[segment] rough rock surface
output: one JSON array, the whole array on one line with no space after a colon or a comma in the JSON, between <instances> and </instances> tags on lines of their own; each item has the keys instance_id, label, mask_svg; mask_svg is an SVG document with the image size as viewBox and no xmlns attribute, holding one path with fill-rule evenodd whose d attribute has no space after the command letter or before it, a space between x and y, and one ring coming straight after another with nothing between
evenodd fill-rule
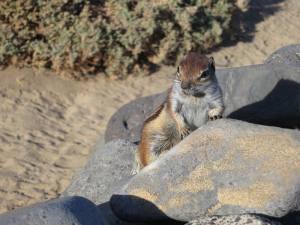
<instances>
[{"instance_id":1,"label":"rough rock surface","mask_svg":"<svg viewBox=\"0 0 300 225\"><path fill-rule=\"evenodd\" d=\"M296 45L291 45L284 47L283 47L276 51L268 57L265 61L265 63L274 65L275 64L285 64L291 66L300 67L300 45L298 44L294 44Z\"/></svg>"},{"instance_id":2,"label":"rough rock surface","mask_svg":"<svg viewBox=\"0 0 300 225\"><path fill-rule=\"evenodd\" d=\"M153 221L170 218L182 221L190 221L200 216L221 215L235 215L247 213L254 213L277 217L281 217L289 213L300 209L300 182L299 178L300 170L300 132L296 130L257 125L239 121L223 119L209 123L192 133L180 143L152 164L147 167L134 177L130 181L125 187L114 195L111 200L112 209L119 217L133 221Z\"/></svg>"},{"instance_id":3,"label":"rough rock surface","mask_svg":"<svg viewBox=\"0 0 300 225\"><path fill-rule=\"evenodd\" d=\"M69 186L63 194L63 195L68 196L76 195L83 196L90 199L98 205L99 212L103 221L103 224L108 225L128 225L130 224L117 218L112 211L108 201L114 191L121 188L132 177L131 173L133 169L134 155L136 150L136 146L125 140L114 140L103 146L101 142L97 144L94 151L85 167L78 173L74 176Z\"/></svg>"},{"instance_id":4,"label":"rough rock surface","mask_svg":"<svg viewBox=\"0 0 300 225\"><path fill-rule=\"evenodd\" d=\"M209 217L199 218L188 223L185 225L281 225L281 223L276 221L271 220L260 216L248 214L244 214L246 215L239 215L219 216L213 216Z\"/></svg>"},{"instance_id":5,"label":"rough rock surface","mask_svg":"<svg viewBox=\"0 0 300 225\"><path fill-rule=\"evenodd\" d=\"M93 203L86 199L81 197L67 197L53 200L28 207L22 208L0 215L0 225L103 225L101 217L97 208Z\"/></svg>"},{"instance_id":6,"label":"rough rock surface","mask_svg":"<svg viewBox=\"0 0 300 225\"><path fill-rule=\"evenodd\" d=\"M217 70L217 77L224 94L224 98L226 109L224 113L225 117L236 119L258 124L292 128L296 127L300 127L300 69L297 67L292 67L284 64L276 65L267 64L265 65L257 65L238 68L225 69ZM118 138L126 139L136 143L140 138L140 133L145 116L151 114L160 103L165 99L166 93L161 94L138 99L131 102L124 106L115 113L108 124L105 136L105 142Z\"/></svg>"},{"instance_id":7,"label":"rough rock surface","mask_svg":"<svg viewBox=\"0 0 300 225\"><path fill-rule=\"evenodd\" d=\"M103 146L96 145L94 153L91 156L86 166L78 173L73 178L69 186L63 194L65 196L79 195L87 198L98 204L108 201L113 193L121 187L132 177L131 172L133 168L134 156L136 149L136 145L124 140L115 140Z\"/></svg>"}]
</instances>

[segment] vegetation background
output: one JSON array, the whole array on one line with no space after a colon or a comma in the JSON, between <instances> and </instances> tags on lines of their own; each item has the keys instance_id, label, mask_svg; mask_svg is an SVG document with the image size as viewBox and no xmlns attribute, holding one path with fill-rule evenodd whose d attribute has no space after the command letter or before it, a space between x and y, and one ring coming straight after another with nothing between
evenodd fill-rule
<instances>
[{"instance_id":1,"label":"vegetation background","mask_svg":"<svg viewBox=\"0 0 300 225\"><path fill-rule=\"evenodd\" d=\"M107 76L123 78L130 74L143 74L151 72L159 65L175 65L183 54L190 50L205 52L221 43L224 36L233 37L236 30L231 29L232 18L240 11L235 0L163 0L159 1L137 0L56 0L49 1L39 0L1 0L0 5L0 65L7 65L12 64L20 66L26 65L40 68L44 67L53 69L57 74L70 75L78 79L104 71Z\"/></svg>"}]
</instances>

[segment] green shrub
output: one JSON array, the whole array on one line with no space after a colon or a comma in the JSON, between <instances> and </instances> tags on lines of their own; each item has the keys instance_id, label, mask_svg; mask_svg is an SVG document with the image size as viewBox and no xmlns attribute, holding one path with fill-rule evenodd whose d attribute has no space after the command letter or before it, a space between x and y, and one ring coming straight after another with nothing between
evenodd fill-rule
<instances>
[{"instance_id":1,"label":"green shrub","mask_svg":"<svg viewBox=\"0 0 300 225\"><path fill-rule=\"evenodd\" d=\"M60 74L70 74L77 78L104 72L109 76L122 78L131 73L138 74L150 71L156 64L175 64L184 53L189 50L204 51L220 43L224 32L229 29L232 15L236 8L233 0L101 0L0 0L0 65L15 64L21 66L27 65L37 67L51 68Z\"/></svg>"}]
</instances>

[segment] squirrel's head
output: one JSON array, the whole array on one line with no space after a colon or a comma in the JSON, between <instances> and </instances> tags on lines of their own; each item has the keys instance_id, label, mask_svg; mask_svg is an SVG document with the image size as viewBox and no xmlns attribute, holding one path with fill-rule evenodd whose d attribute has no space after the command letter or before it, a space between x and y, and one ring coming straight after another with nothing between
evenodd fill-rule
<instances>
[{"instance_id":1,"label":"squirrel's head","mask_svg":"<svg viewBox=\"0 0 300 225\"><path fill-rule=\"evenodd\" d=\"M205 91L215 80L215 65L213 57L208 58L207 56L197 53L193 52L189 52L180 62L177 70L177 76L175 81L179 83L182 90L184 94L196 96L200 97L205 95Z\"/></svg>"}]
</instances>

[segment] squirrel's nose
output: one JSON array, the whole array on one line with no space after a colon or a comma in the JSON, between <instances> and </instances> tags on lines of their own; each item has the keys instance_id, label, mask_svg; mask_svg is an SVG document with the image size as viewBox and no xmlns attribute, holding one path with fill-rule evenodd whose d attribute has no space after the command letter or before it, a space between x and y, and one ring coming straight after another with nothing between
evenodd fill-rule
<instances>
[{"instance_id":1,"label":"squirrel's nose","mask_svg":"<svg viewBox=\"0 0 300 225\"><path fill-rule=\"evenodd\" d=\"M181 84L181 88L184 89L189 89L191 87L191 83L190 82L186 82L182 81Z\"/></svg>"}]
</instances>

